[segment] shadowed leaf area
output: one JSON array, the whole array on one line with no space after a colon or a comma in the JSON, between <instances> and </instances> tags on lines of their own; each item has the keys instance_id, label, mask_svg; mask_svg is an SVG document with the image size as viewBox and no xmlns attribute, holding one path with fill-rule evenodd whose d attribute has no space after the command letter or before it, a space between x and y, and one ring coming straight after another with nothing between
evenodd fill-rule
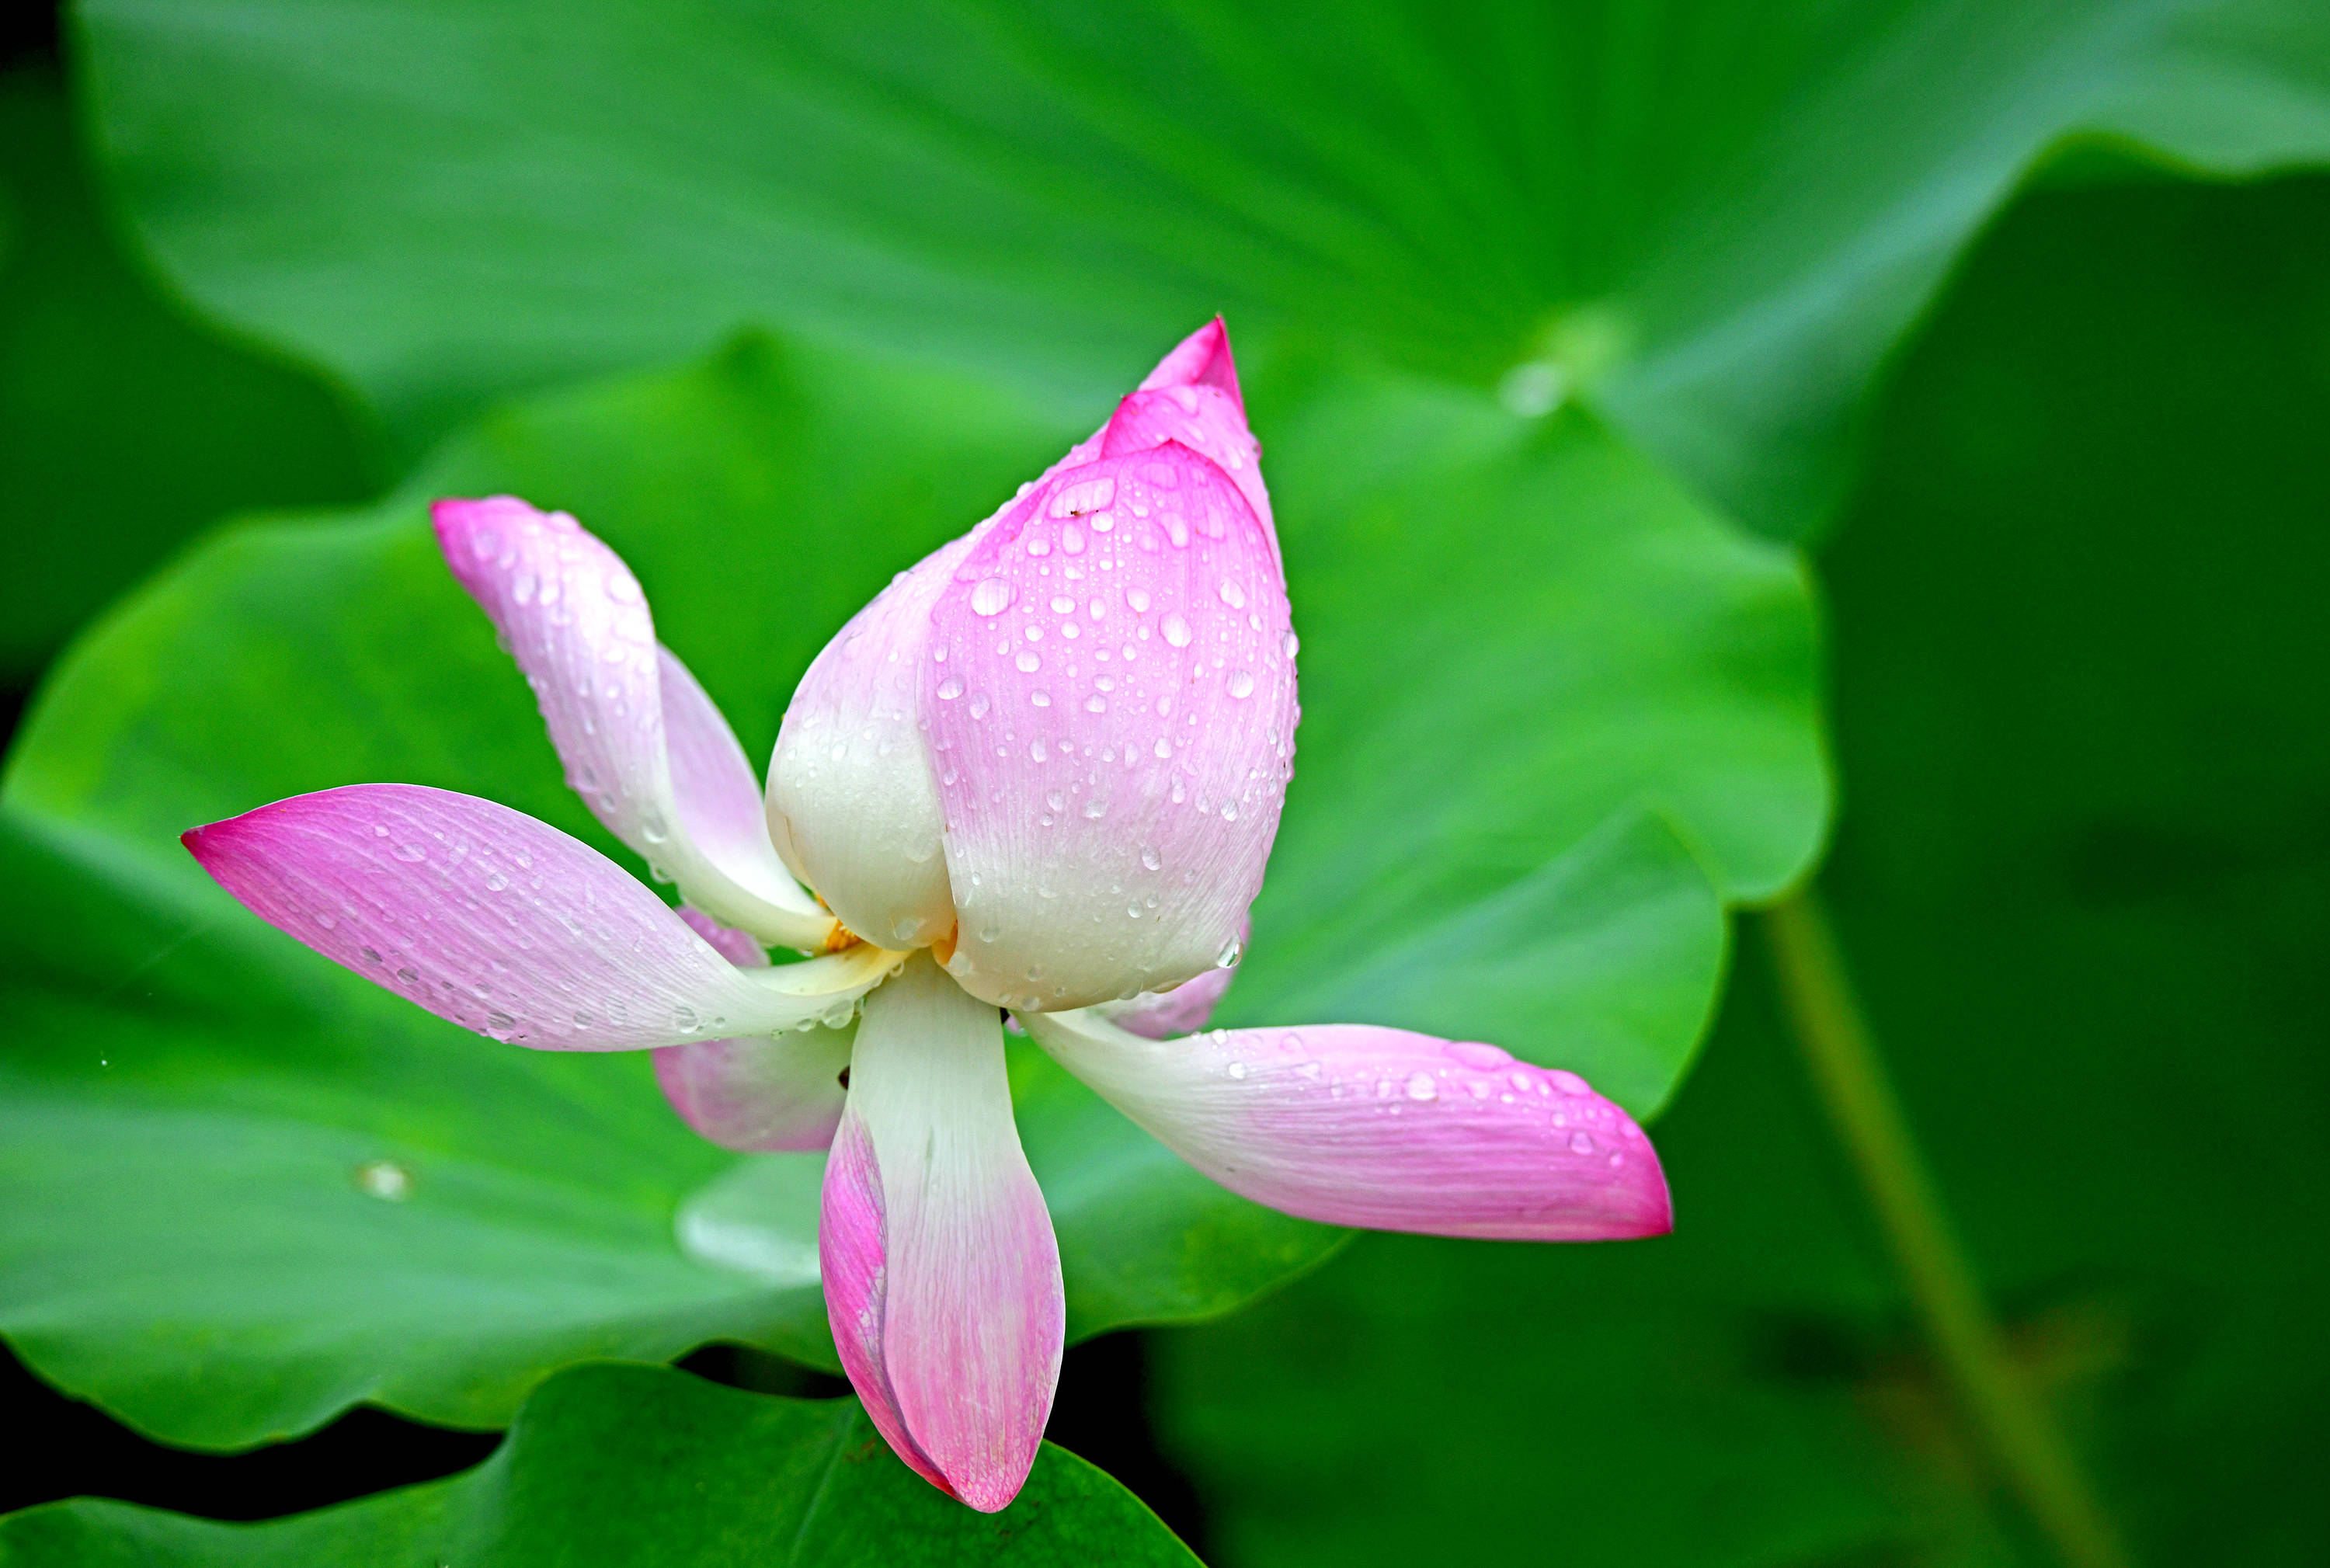
<instances>
[{"instance_id":1,"label":"shadowed leaf area","mask_svg":"<svg viewBox=\"0 0 2330 1568\"><path fill-rule=\"evenodd\" d=\"M34 58L0 64L0 581L30 586L0 619L0 685L29 681L71 631L199 529L236 510L353 501L375 487L368 435L317 379L223 334L171 302L128 254L91 182L57 69Z\"/></svg>"},{"instance_id":2,"label":"shadowed leaf area","mask_svg":"<svg viewBox=\"0 0 2330 1568\"><path fill-rule=\"evenodd\" d=\"M2279 1565L2330 1555L2330 1507L2319 1481L2330 1379L2318 1306L2330 1279L2319 1237L2330 1214L2330 1017L2318 980L2330 956L2330 656L2318 610L2330 584L2318 453L2330 412L2330 183L2308 178L2246 189L2094 188L2034 195L1990 235L1893 384L1875 439L1876 466L1823 558L1834 628L1838 749L1847 807L1825 886L1880 1042L2017 1355L2051 1401L2141 1563ZM1760 940L1750 928L1716 1037L1658 1137L1677 1197L1676 1235L1626 1248L1523 1250L1368 1236L1323 1270L1231 1323L1160 1337L1167 1444L1198 1478L1221 1563L1264 1568L1441 1561L1956 1565L2051 1563L1984 1469L1920 1346L1772 1003Z\"/></svg>"},{"instance_id":3,"label":"shadowed leaf area","mask_svg":"<svg viewBox=\"0 0 2330 1568\"><path fill-rule=\"evenodd\" d=\"M1047 1446L1016 1502L997 1516L980 1515L950 1499L913 1474L887 1450L855 1400L795 1401L721 1388L682 1373L642 1366L593 1365L568 1370L538 1389L492 1459L465 1475L260 1525L223 1524L90 1498L47 1506L0 1520L0 1551L22 1568L171 1568L223 1564L318 1568L397 1563L458 1563L469 1568L542 1568L581 1562L687 1563L691 1568L783 1564L1113 1565L1161 1568L1198 1562L1136 1498L1094 1468Z\"/></svg>"}]
</instances>

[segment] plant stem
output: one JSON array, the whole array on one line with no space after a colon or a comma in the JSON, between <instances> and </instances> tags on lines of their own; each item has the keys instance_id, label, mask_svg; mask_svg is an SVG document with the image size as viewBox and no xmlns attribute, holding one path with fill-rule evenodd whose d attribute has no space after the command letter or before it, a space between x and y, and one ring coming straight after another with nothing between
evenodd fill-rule
<instances>
[{"instance_id":1,"label":"plant stem","mask_svg":"<svg viewBox=\"0 0 2330 1568\"><path fill-rule=\"evenodd\" d=\"M1898 1269L1967 1419L1997 1468L2064 1562L2075 1568L2126 1568L2129 1560L2049 1411L2010 1357L1971 1267L1953 1231L1852 990L1829 921L1815 893L1806 888L1764 912L1772 958L1799 1044L1826 1112L1852 1158Z\"/></svg>"}]
</instances>

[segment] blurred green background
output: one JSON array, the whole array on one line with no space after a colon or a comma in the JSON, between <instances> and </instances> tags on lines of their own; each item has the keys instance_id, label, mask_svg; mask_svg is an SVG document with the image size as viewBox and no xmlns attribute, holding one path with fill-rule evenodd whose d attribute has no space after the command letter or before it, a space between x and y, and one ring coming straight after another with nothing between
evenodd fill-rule
<instances>
[{"instance_id":1,"label":"blurred green background","mask_svg":"<svg viewBox=\"0 0 2330 1568\"><path fill-rule=\"evenodd\" d=\"M2048 1396L2140 1562L2279 1564L2330 1559L2330 177L2195 184L2098 156L2042 175L1992 221L1883 373L1857 480L1815 542L1842 808L1821 883L1909 1115L2022 1365ZM1927 1354L1774 1001L1758 918L1745 915L1703 1063L1655 1133L1678 1198L1677 1235L1627 1248L1524 1248L1370 1236L1243 1314L1073 1355L1056 1438L1119 1472L1215 1562L1238 1568L1381 1563L2012 1564L2051 1560L1965 1428ZM17 606L0 623L0 674L19 704L71 632L200 531L238 513L368 499L402 475L358 395L199 316L162 282L91 169L65 71L36 31L15 38L0 90L0 571ZM334 1451L350 1496L430 1469L385 1417ZM171 1461L123 1440L43 1479L127 1497ZM255 1487L252 1514L321 1500L279 1478Z\"/></svg>"}]
</instances>

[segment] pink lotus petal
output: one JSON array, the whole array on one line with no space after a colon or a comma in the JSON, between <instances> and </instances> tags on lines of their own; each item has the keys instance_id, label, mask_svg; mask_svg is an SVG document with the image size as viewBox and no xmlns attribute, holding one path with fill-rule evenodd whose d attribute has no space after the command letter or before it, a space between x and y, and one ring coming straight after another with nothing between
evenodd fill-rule
<instances>
[{"instance_id":1,"label":"pink lotus petal","mask_svg":"<svg viewBox=\"0 0 2330 1568\"><path fill-rule=\"evenodd\" d=\"M1573 1073L1530 1066L1498 1048L1364 1025L1217 1032L1160 1044L1131 1034L1091 1013L1021 1016L1031 1034L1056 1059L1198 1169L1236 1193L1287 1213L1331 1223L1447 1235L1543 1241L1627 1239L1665 1233L1672 1224L1667 1185L1653 1147L1634 1120Z\"/></svg>"},{"instance_id":2,"label":"pink lotus petal","mask_svg":"<svg viewBox=\"0 0 2330 1568\"><path fill-rule=\"evenodd\" d=\"M1182 386L1212 388L1227 395L1243 423L1245 409L1225 322L1218 316L1175 345L1140 384L1140 391Z\"/></svg>"},{"instance_id":3,"label":"pink lotus petal","mask_svg":"<svg viewBox=\"0 0 2330 1568\"><path fill-rule=\"evenodd\" d=\"M830 1144L846 1097L838 1077L849 1065L852 1029L819 1027L775 1035L705 1040L658 1048L653 1053L658 1081L668 1101L695 1131L713 1142L738 1151L821 1150ZM742 968L767 968L769 959L749 934L724 926L692 908L679 911L681 919L718 952Z\"/></svg>"},{"instance_id":4,"label":"pink lotus petal","mask_svg":"<svg viewBox=\"0 0 2330 1568\"><path fill-rule=\"evenodd\" d=\"M968 538L948 544L895 580L847 624L813 661L786 712L770 771L766 807L769 831L789 864L819 893L849 930L896 949L923 946L943 938L955 921L941 846L943 824L940 799L918 722L917 699L927 650L931 606L950 581L953 563L971 545Z\"/></svg>"},{"instance_id":5,"label":"pink lotus petal","mask_svg":"<svg viewBox=\"0 0 2330 1568\"><path fill-rule=\"evenodd\" d=\"M1248 427L1226 330L1218 317L1173 350L1136 392L1124 399L1103 431L1099 457L1130 456L1173 439L1191 449L1223 468L1237 485L1276 549L1274 520L1260 466L1260 449Z\"/></svg>"},{"instance_id":6,"label":"pink lotus petal","mask_svg":"<svg viewBox=\"0 0 2330 1568\"><path fill-rule=\"evenodd\" d=\"M1161 995L1144 993L1129 1002L1099 1004L1095 1010L1122 1029L1153 1041L1203 1029L1236 975L1236 968L1214 968ZM1242 949L1250 939L1251 921L1242 921L1237 940Z\"/></svg>"},{"instance_id":7,"label":"pink lotus petal","mask_svg":"<svg viewBox=\"0 0 2330 1568\"><path fill-rule=\"evenodd\" d=\"M879 1431L912 1469L977 1509L993 1513L1012 1500L1032 1465L1051 1404L1065 1335L1065 1299L1056 1242L1042 1195L1028 1167L1013 1124L999 1022L992 1007L973 1001L920 954L868 1001L857 1037L848 1101L828 1165L819 1244L829 1318L845 1368Z\"/></svg>"},{"instance_id":8,"label":"pink lotus petal","mask_svg":"<svg viewBox=\"0 0 2330 1568\"><path fill-rule=\"evenodd\" d=\"M784 872L759 824L759 788L734 735L682 665L658 644L640 586L616 553L564 514L545 514L511 496L440 500L432 513L440 544L454 576L488 614L533 688L571 785L620 840L673 877L691 901L729 922L785 945L819 949L831 933L832 922Z\"/></svg>"},{"instance_id":9,"label":"pink lotus petal","mask_svg":"<svg viewBox=\"0 0 2330 1568\"><path fill-rule=\"evenodd\" d=\"M966 553L933 612L934 640L923 672L923 704L947 821L946 856L961 927L950 971L976 995L1018 1007L1066 1008L1172 987L1235 956L1233 941L1262 878L1291 769L1296 711L1294 647L1282 573L1260 523L1222 468L1178 443L1057 472Z\"/></svg>"},{"instance_id":10,"label":"pink lotus petal","mask_svg":"<svg viewBox=\"0 0 2330 1568\"><path fill-rule=\"evenodd\" d=\"M525 815L470 796L402 784L370 784L296 797L185 834L185 846L227 891L264 920L321 954L445 1018L493 1038L554 1050L622 1050L672 1044L712 1032L770 1034L846 1007L881 980L897 956L865 948L752 977L721 957L638 881L587 845Z\"/></svg>"}]
</instances>

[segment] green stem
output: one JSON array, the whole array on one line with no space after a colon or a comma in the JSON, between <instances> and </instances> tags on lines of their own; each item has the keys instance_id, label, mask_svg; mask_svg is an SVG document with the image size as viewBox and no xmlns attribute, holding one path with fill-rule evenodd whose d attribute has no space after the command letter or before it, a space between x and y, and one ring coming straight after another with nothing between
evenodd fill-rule
<instances>
[{"instance_id":1,"label":"green stem","mask_svg":"<svg viewBox=\"0 0 2330 1568\"><path fill-rule=\"evenodd\" d=\"M2076 1568L2126 1568L2128 1559L2048 1410L2012 1361L1952 1228L1853 996L1827 916L1814 893L1806 889L1764 912L1780 987L1807 1066L1836 1132L1849 1151L1928 1337L1969 1420L1998 1469L2065 1563Z\"/></svg>"}]
</instances>

